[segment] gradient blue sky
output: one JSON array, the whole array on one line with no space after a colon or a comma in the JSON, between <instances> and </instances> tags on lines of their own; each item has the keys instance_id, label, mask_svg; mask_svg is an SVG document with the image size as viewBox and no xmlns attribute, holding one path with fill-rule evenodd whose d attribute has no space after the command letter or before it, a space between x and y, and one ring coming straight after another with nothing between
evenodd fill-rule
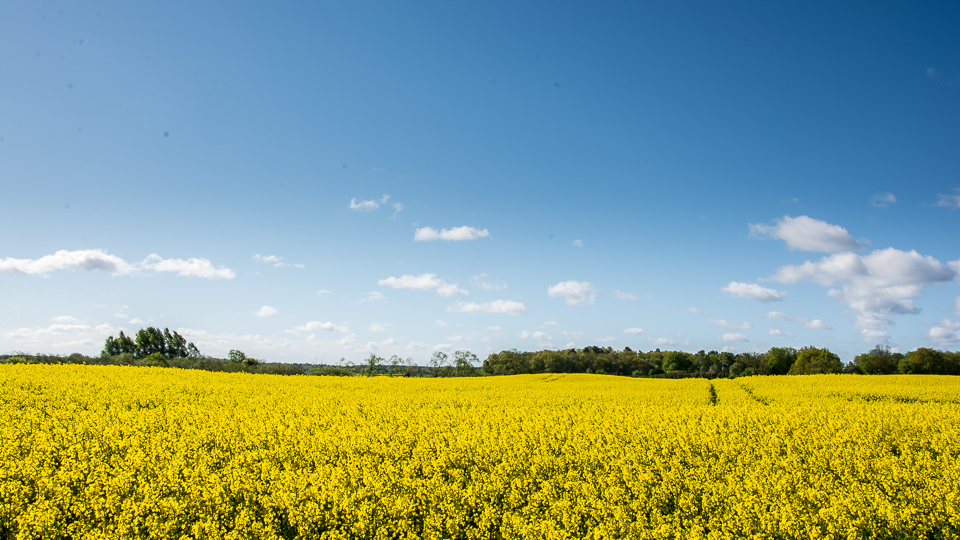
<instances>
[{"instance_id":1,"label":"gradient blue sky","mask_svg":"<svg viewBox=\"0 0 960 540\"><path fill-rule=\"evenodd\" d=\"M105 336L150 325L180 330L209 355L224 356L231 347L270 361L358 361L371 352L425 361L434 350L470 349L482 358L491 351L603 345L649 349L762 351L772 346L826 345L846 361L881 342L903 351L922 346L955 349L960 339L960 8L957 2L660 3L63 2L0 2L0 352L99 353Z\"/></svg>"}]
</instances>

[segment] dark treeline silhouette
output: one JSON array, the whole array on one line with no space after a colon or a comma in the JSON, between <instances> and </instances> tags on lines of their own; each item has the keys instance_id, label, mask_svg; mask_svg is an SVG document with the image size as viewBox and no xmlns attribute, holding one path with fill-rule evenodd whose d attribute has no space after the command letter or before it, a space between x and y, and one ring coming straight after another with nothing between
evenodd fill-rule
<instances>
[{"instance_id":1,"label":"dark treeline silhouette","mask_svg":"<svg viewBox=\"0 0 960 540\"><path fill-rule=\"evenodd\" d=\"M622 350L592 346L575 349L524 352L508 350L492 354L478 367L479 359L467 350L458 350L450 356L442 352L434 352L427 366L416 365L412 359L395 356L385 359L372 353L361 363L355 364L341 359L337 365L266 362L249 357L240 350L231 350L225 359L203 356L196 347L176 332L149 327L128 338L122 331L118 338L108 337L100 356L91 357L76 353L67 356L20 353L0 356L0 363L117 365L195 369L208 371L290 375L451 377L554 373L589 373L639 377L672 378L703 377L707 378L726 377L836 373L871 374L943 374L960 375L960 353L922 348L903 354L881 345L845 364L829 349L810 346L801 348L775 347L763 353L659 351L639 352L626 347Z\"/></svg>"}]
</instances>

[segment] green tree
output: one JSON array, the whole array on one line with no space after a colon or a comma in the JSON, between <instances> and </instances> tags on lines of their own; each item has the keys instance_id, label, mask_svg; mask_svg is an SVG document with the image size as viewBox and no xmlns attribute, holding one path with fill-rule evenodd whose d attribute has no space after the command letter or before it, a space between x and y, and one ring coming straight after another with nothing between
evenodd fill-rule
<instances>
[{"instance_id":1,"label":"green tree","mask_svg":"<svg viewBox=\"0 0 960 540\"><path fill-rule=\"evenodd\" d=\"M430 362L430 366L433 368L434 376L437 377L447 376L448 360L448 355L440 351L435 351L431 357Z\"/></svg>"},{"instance_id":2,"label":"green tree","mask_svg":"<svg viewBox=\"0 0 960 540\"><path fill-rule=\"evenodd\" d=\"M476 369L473 364L478 361L477 357L472 353L466 350L459 350L454 353L454 365L455 375L459 377L471 376L475 375Z\"/></svg>"},{"instance_id":3,"label":"green tree","mask_svg":"<svg viewBox=\"0 0 960 540\"><path fill-rule=\"evenodd\" d=\"M910 374L944 374L948 373L946 362L943 352L928 348L921 347L906 354L904 358L899 363L898 368L901 373Z\"/></svg>"},{"instance_id":4,"label":"green tree","mask_svg":"<svg viewBox=\"0 0 960 540\"><path fill-rule=\"evenodd\" d=\"M898 368L897 363L893 355L890 351L890 346L878 345L867 353L857 355L854 359L851 365L851 372L863 374L891 374L896 372Z\"/></svg>"},{"instance_id":5,"label":"green tree","mask_svg":"<svg viewBox=\"0 0 960 540\"><path fill-rule=\"evenodd\" d=\"M693 366L693 357L688 353L680 351L668 351L664 357L663 364L663 370L666 372L685 372L690 371Z\"/></svg>"},{"instance_id":6,"label":"green tree","mask_svg":"<svg viewBox=\"0 0 960 540\"><path fill-rule=\"evenodd\" d=\"M228 360L235 363L242 363L247 357L245 353L239 350L231 349L228 354Z\"/></svg>"},{"instance_id":7,"label":"green tree","mask_svg":"<svg viewBox=\"0 0 960 540\"><path fill-rule=\"evenodd\" d=\"M372 376L376 375L379 366L383 364L384 360L382 357L380 357L373 353L371 353L369 357L365 360L366 367L364 370L364 374L368 376Z\"/></svg>"},{"instance_id":8,"label":"green tree","mask_svg":"<svg viewBox=\"0 0 960 540\"><path fill-rule=\"evenodd\" d=\"M793 348L783 348L773 347L765 354L768 372L773 375L780 375L787 374L791 369L797 357L797 351Z\"/></svg>"},{"instance_id":9,"label":"green tree","mask_svg":"<svg viewBox=\"0 0 960 540\"><path fill-rule=\"evenodd\" d=\"M812 374L835 373L840 373L843 369L843 364L838 356L825 348L820 349L811 346L802 348L797 354L796 359L789 371L788 374L793 375Z\"/></svg>"}]
</instances>

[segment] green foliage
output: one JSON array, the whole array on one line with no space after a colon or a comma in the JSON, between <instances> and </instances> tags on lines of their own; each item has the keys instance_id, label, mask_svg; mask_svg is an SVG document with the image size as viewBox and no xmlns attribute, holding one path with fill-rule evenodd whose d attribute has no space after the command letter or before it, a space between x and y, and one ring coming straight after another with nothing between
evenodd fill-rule
<instances>
[{"instance_id":1,"label":"green foliage","mask_svg":"<svg viewBox=\"0 0 960 540\"><path fill-rule=\"evenodd\" d=\"M307 373L307 375L316 376L353 376L356 374L349 369L338 366L322 366L311 369Z\"/></svg>"},{"instance_id":2,"label":"green foliage","mask_svg":"<svg viewBox=\"0 0 960 540\"><path fill-rule=\"evenodd\" d=\"M891 352L889 346L877 345L873 350L856 356L851 364L850 369L851 372L862 374L891 374L896 372L898 368L896 360Z\"/></svg>"},{"instance_id":3,"label":"green foliage","mask_svg":"<svg viewBox=\"0 0 960 540\"><path fill-rule=\"evenodd\" d=\"M929 348L919 348L906 354L904 358L899 361L898 366L900 372L908 374L956 374L960 373L956 354L947 353Z\"/></svg>"},{"instance_id":4,"label":"green foliage","mask_svg":"<svg viewBox=\"0 0 960 540\"><path fill-rule=\"evenodd\" d=\"M239 350L231 349L228 354L228 359L233 362L240 363L244 361L247 357L245 353Z\"/></svg>"},{"instance_id":5,"label":"green foliage","mask_svg":"<svg viewBox=\"0 0 960 540\"><path fill-rule=\"evenodd\" d=\"M773 347L765 354L768 373L775 375L780 375L787 374L790 370L795 362L797 357L797 351L793 348L783 348Z\"/></svg>"},{"instance_id":6,"label":"green foliage","mask_svg":"<svg viewBox=\"0 0 960 540\"><path fill-rule=\"evenodd\" d=\"M193 343L188 343L185 338L176 332L171 333L167 327L162 331L152 326L138 331L134 339L127 336L121 331L118 337L109 336L106 340L101 356L108 357L130 354L139 359L146 358L154 354L160 354L167 360L175 358L196 358L203 357Z\"/></svg>"},{"instance_id":7,"label":"green foliage","mask_svg":"<svg viewBox=\"0 0 960 540\"><path fill-rule=\"evenodd\" d=\"M843 369L843 364L838 356L825 348L820 349L811 346L802 348L797 354L796 359L788 374L793 375L835 373L840 373Z\"/></svg>"}]
</instances>

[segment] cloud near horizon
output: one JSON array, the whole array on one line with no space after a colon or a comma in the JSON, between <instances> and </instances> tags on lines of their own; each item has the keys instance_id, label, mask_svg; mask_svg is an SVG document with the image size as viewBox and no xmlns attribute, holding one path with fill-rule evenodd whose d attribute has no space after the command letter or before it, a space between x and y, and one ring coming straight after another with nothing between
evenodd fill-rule
<instances>
[{"instance_id":1,"label":"cloud near horizon","mask_svg":"<svg viewBox=\"0 0 960 540\"><path fill-rule=\"evenodd\" d=\"M826 294L857 312L855 327L861 330L861 337L868 342L887 342L888 336L882 328L894 324L886 315L891 314L918 314L919 310L913 301L923 295L927 286L945 283L957 278L960 261L954 261L944 264L931 256L923 256L914 250L902 251L894 248L876 249L866 256L849 252L829 255L816 262L807 261L799 265L787 265L778 269L771 279L788 284L809 281L829 288Z\"/></svg>"},{"instance_id":2,"label":"cloud near horizon","mask_svg":"<svg viewBox=\"0 0 960 540\"><path fill-rule=\"evenodd\" d=\"M447 311L454 313L495 314L497 313L511 315L517 315L524 314L526 311L524 304L520 302L507 300L496 300L488 303L472 303L458 302L447 307Z\"/></svg>"},{"instance_id":3,"label":"cloud near horizon","mask_svg":"<svg viewBox=\"0 0 960 540\"><path fill-rule=\"evenodd\" d=\"M105 250L99 249L89 250L60 250L51 255L47 255L36 259L22 259L8 258L0 259L0 273L11 273L46 276L56 270L99 270L115 275L128 275L140 273L144 270L152 270L158 272L176 272L178 276L197 277L209 279L232 279L236 276L233 271L222 266L217 268L206 258L174 259L164 259L156 254L150 254L140 263L130 264L117 256L108 254Z\"/></svg>"}]
</instances>

